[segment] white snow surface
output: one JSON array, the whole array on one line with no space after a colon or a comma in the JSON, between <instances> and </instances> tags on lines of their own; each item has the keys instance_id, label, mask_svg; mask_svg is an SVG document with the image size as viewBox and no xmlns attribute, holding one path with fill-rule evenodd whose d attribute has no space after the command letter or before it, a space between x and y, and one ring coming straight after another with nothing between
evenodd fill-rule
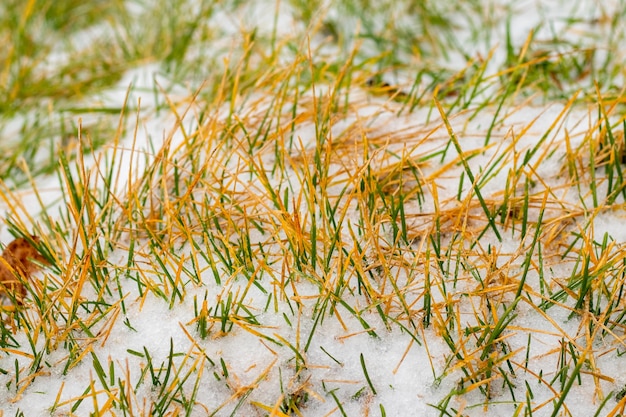
<instances>
[{"instance_id":1,"label":"white snow surface","mask_svg":"<svg viewBox=\"0 0 626 417\"><path fill-rule=\"evenodd\" d=\"M116 319L106 340L95 339L84 359L75 367L65 370L69 351L61 346L43 353L42 370L24 392L15 387L16 369L32 364L30 342L22 332L15 337L21 356L0 351L0 416L88 415L94 409L91 395L72 410L77 403L64 401L82 396L93 380L99 390L103 385L94 373L94 357L99 359L108 376L112 368L116 378L138 381L143 371L143 382L135 390L136 415L147 415L148 411L141 406L160 399L163 386L151 383L146 352L155 368L165 367L170 359L183 378L192 361L200 361L203 372L196 394L197 406L190 412L190 416L261 416L269 414L250 402L274 405L283 393L296 394L305 386L309 399L301 410L305 416L341 415L332 394L337 396L347 416L381 415L380 403L388 416L437 416L441 413L432 406L442 402L464 375L459 368L447 368L451 350L431 326L417 332L418 343L395 325L388 331L376 311L364 312L362 317L378 335L373 338L355 317L338 307L342 322L327 314L322 322L316 323L312 302L304 301L302 310L293 312L284 301L267 308L267 296L252 284L246 295L246 303L265 327L257 329L265 339L237 327L226 334L200 338L194 324L194 299L201 301L206 293L213 306L217 297L243 290L248 285L244 277L221 277L220 285L207 265L200 265L202 286L188 285L185 299L171 307L151 294L142 299L133 280L119 282L125 298L126 314L117 305ZM520 302L512 325L517 331L506 340L512 351L522 350L513 356L514 361L524 361L530 340L529 372L542 373L545 380L554 379L563 335L584 344L579 318L569 318L569 312L555 305L544 316ZM387 110L385 101L372 99L370 104L332 126L337 136L358 118L378 113L378 134L401 130L414 133L414 140L398 146L419 155L430 153L447 141L447 133L437 117L424 124L427 115L419 111L403 117ZM506 109L509 114L494 132L493 147L469 161L475 172L491 163L522 129L533 123L516 145L521 154L534 145L564 109L564 103ZM543 147L555 150L537 166L537 176L547 181L532 191L550 190L574 209L584 204L573 191L560 188L563 163L563 137L566 131L574 148L590 126L590 110L586 108L571 109L547 138ZM513 22L515 41L521 45L539 18L554 23L553 30L559 30L561 18L577 15L589 18L622 3L589 1L576 3L575 9L563 8L567 2L518 2L513 6L520 11ZM499 386L492 396L506 399L483 408L484 397L477 391L450 400L463 415L491 417L515 415L507 387ZM483 147L485 134L496 108L487 108L470 121L464 113L451 119L465 153ZM623 357L616 356L613 344L598 342L597 350L607 350L607 355L596 355L596 367L614 381L600 381L605 393L621 390L626 382ZM583 375L584 385L574 384L565 404L572 416L588 417L598 409L599 402L589 375ZM606 234L619 245L626 243L626 230L623 210L617 209L593 218L596 241ZM172 116L151 116L141 122L136 146L147 150L147 138L165 138L175 125ZM534 394L533 405L553 398L550 388L519 371L510 376L517 400L523 400L527 380ZM121 104L129 82L150 84L154 66L130 72L117 89L106 94L106 99ZM504 234L501 242L489 231L481 239L480 244L506 254L520 247L518 235ZM458 191L458 177L437 181L439 201L450 208ZM306 368L298 369L293 350L270 340L282 340L299 347L307 343L313 327L317 325L306 354ZM504 168L481 190L486 196L503 189L512 161L503 161ZM272 25L275 3L252 8L260 23ZM544 272L555 280L568 278L574 266L565 262ZM310 124L297 127L304 149L313 147L314 133ZM132 136L120 143L122 165L130 163ZM302 279L298 284L298 295L316 294L318 288ZM110 264L125 265L127 252L121 250L111 253ZM470 326L474 317L470 300L459 308L469 320L461 325ZM411 218L413 231L428 226L428 217ZM46 198L55 199L55 180L46 180ZM525 254L515 254L510 268L519 268ZM361 356L377 394L373 394L365 378ZM552 407L541 407L533 416L550 416ZM150 108L152 94L141 95L142 107ZM191 394L197 377L195 372L184 387ZM435 208L430 199L419 210L432 214ZM437 170L435 165L424 165L425 178ZM530 273L527 284L536 289L538 277ZM241 392L253 387L249 396L231 398L234 392ZM108 399L102 390L96 399L102 406ZM445 162L453 161L458 155L450 149ZM93 289L85 288L81 297L94 296ZM35 351L42 352L42 336L35 343ZM0 233L3 243L11 237L5 229ZM433 302L442 301L443 294L433 293ZM27 205L32 197L25 189L23 197ZM463 194L469 193L469 182L465 183ZM135 101L139 95L140 87L132 94ZM141 170L143 166L135 161L134 169ZM173 143L183 140L178 132ZM224 378L224 368L228 369L229 378ZM104 382L117 386L117 380ZM190 249L183 245L181 254Z\"/></svg>"}]
</instances>

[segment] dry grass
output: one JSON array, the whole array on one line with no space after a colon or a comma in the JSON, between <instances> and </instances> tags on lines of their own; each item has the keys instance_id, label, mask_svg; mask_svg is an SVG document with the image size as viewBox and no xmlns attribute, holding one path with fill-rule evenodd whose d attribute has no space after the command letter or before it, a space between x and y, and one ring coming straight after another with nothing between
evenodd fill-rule
<instances>
[{"instance_id":1,"label":"dry grass","mask_svg":"<svg viewBox=\"0 0 626 417\"><path fill-rule=\"evenodd\" d=\"M76 137L63 137L63 148L51 147L60 160L49 190L23 164L26 187L1 184L0 195L7 209L6 224L14 235L41 235L41 253L51 265L37 278L26 283L27 304L4 308L0 339L0 377L14 403L40 387L36 382L54 375L67 377L52 387L51 414L178 415L210 414L305 415L307 407L328 414L385 414L385 397L378 357L362 353L351 369L329 346L374 340L406 346L390 372L400 375L413 351L427 356L419 371L428 374L437 395L427 400L433 413L443 416L472 415L493 408L516 415L574 415L575 397L582 396L601 415L623 415L623 382L616 368L624 351L624 245L619 227L626 191L623 172L624 137L619 98L609 91L574 92L550 105L536 106L536 89L547 89L533 69L541 64L540 73L578 69L572 54L549 66L550 56L531 57L532 37L521 47L514 63L491 76L483 76L487 60L473 59L464 70L427 86L419 79L391 84L383 78L396 69L383 55L363 61L359 43L353 44L342 61L324 62L326 43L269 37L272 53L262 54L253 34L242 30L244 48L228 57L221 76L188 92L154 86L155 105L143 111L131 88L108 141L97 145L78 120ZM227 355L228 345L244 341L258 348L245 372ZM133 345L134 335L152 328L163 328L163 344ZM331 20L322 18L308 28L309 40L332 29ZM68 383L80 367L90 372L80 392ZM157 119L165 132L164 139L150 138L148 124ZM280 387L267 388L271 379L279 379ZM208 400L207 391L216 392L219 400ZM157 324L149 314L165 314ZM330 379L328 369L343 376ZM115 350L128 337L128 347ZM373 64L384 66L373 75Z\"/></svg>"}]
</instances>

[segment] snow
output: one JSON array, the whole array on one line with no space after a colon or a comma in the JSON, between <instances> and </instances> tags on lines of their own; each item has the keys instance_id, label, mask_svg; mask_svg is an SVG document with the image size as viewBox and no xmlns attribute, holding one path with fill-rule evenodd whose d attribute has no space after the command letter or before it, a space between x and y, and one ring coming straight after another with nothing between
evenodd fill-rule
<instances>
[{"instance_id":1,"label":"snow","mask_svg":"<svg viewBox=\"0 0 626 417\"><path fill-rule=\"evenodd\" d=\"M150 403L166 398L175 378L187 381L182 384L188 396L195 394L197 405L186 415L251 416L270 414L253 404L258 403L272 407L287 396L308 395L302 414L309 416L339 415L335 394L347 416L381 415L381 405L387 416L437 416L441 413L430 405L441 403L449 393L461 388L462 370L452 363L453 356L435 324L417 331L417 342L398 326L387 326L375 310L360 312L362 322L340 305L317 322L319 286L306 276L295 277L298 293L280 294L265 293L241 276L225 274L217 279L206 262L200 259L201 284L188 283L184 300L169 304L151 294L143 294L132 277L119 283L124 305L113 303L107 322L94 327L91 331L108 332L107 338L90 337L73 327L83 360L68 357L71 348L44 345L44 337L17 332L14 347L1 350L0 367L0 415L90 415L97 403L102 408L108 400L103 384L131 392L134 415L148 415ZM551 131L527 166L533 166L533 178L545 180L534 185L533 195L541 197L547 192L552 205L544 214L544 221L557 223L563 211L554 201L564 201L572 212L590 207L591 195L582 203L575 192L564 188L564 134L569 135L572 148L579 146L591 124L589 109L577 107L564 111L563 103L505 109L487 150L469 160L474 172L489 167L512 145L520 156L534 147L545 132ZM520 302L506 340L513 354L510 360L518 364L528 359L527 373L542 374L545 382L555 378L561 348L572 341L585 348L585 332L579 319L557 305L544 312ZM363 93L355 91L356 112L333 124L330 137L347 141L345 133L359 120L375 120L370 138L384 143L387 135L403 131L408 140L390 145L399 154L424 155L443 149L449 138L440 119L425 110L399 117L392 104L377 98L362 106ZM435 179L439 165L427 162L421 167L424 178L431 179L424 204L411 202L409 224L418 244L431 226L436 212L450 210L457 206L458 180L464 169L459 163L449 178ZM141 154L173 134L172 149L184 139L172 115L157 115L147 109L140 120L138 140L132 139L132 132L119 144L122 173L132 164L135 174L146 167ZM263 327L243 322L231 331L214 333L203 339L196 328L195 313L205 296L212 307L230 296L245 298L245 304ZM507 387L500 384L491 388L494 401L486 409L480 390L449 399L462 415L491 417L515 414ZM450 118L466 156L485 147L485 133L497 109L488 107L476 116L465 113ZM113 103L122 104L128 84L133 83L131 103L141 98L142 108L151 109L155 103L150 88L156 67L150 66L129 72L117 89L103 96ZM606 393L620 390L626 382L622 370L623 360L614 353L615 343L607 338L606 346L598 342L595 366L611 379L597 383ZM520 269L525 256L518 248L530 248L532 229L521 246L519 234L505 233L501 243L490 230L479 241L485 254L489 246L504 255L497 266L509 261L511 270ZM512 378L517 401L522 400L528 384L534 394L533 404L549 403L535 410L534 416L551 416L553 395L549 386L517 369ZM565 404L572 416L593 416L599 404L595 385L587 374L583 385L574 384ZM530 6L544 3L527 1L515 8L526 11L515 18L515 41L522 42L541 14L548 20L572 15L558 7L534 10ZM606 234L619 245L626 241L626 228L617 227L625 218L619 206L613 211L591 216L596 241ZM557 262L558 249L546 248L545 280L557 291L556 281L569 279L575 266L567 261ZM424 288L423 275L410 277L398 268L390 270L400 287L407 288L407 302L424 303L417 295ZM517 162L508 158L501 161L502 167L481 190L488 197L502 190ZM35 354L41 354L42 369L24 391L15 386L15 369L31 366ZM358 152L349 153L332 167L337 182L366 162ZM460 334L477 323L475 311L481 309L469 295L458 309L466 322L457 324L460 337L478 337ZM309 123L298 126L295 137L303 141L290 151L294 156L314 149L314 129ZM232 184L230 192L255 191L258 199L266 198L261 184L250 184L245 176ZM137 271L167 289L166 277L143 266L138 254ZM274 9L255 6L253 11L263 24L272 27ZM56 201L61 185L48 178L44 186L46 201ZM125 265L129 251L120 248L110 254L110 268ZM596 2L577 2L579 14L587 18L600 12ZM379 169L395 162L384 154L372 156L372 166ZM274 264L275 276L262 276L266 288L283 273L284 265ZM537 294L540 280L536 271L531 271L526 282ZM478 283L462 282L447 290L462 294ZM168 376L162 371L153 377L147 368L166 369L171 361L176 374ZM28 189L18 197L28 207L37 206ZM458 153L449 148L441 164L458 162ZM378 282L369 283L383 295L393 294L393 289ZM433 303L443 302L447 295L438 287L432 292ZM79 405L71 399L80 398L94 382L98 395L87 395ZM79 296L96 299L96 289L86 285ZM100 365L111 378L102 382L93 372ZM268 237L251 232L252 244L263 243ZM176 270L178 260L165 254L171 272ZM343 242L358 241L345 227ZM178 254L190 259L190 245L184 245ZM449 218L451 222L467 221L467 228L483 227L468 220ZM471 185L467 179L460 195L471 195ZM307 343L306 357L298 358L291 346L302 352ZM540 215L537 203L530 213L534 220ZM376 394L368 387L364 364ZM345 223L359 227L347 213ZM0 234L4 243L10 238L6 230ZM329 283L339 278L333 272L327 278ZM121 178L118 191L122 190L127 178ZM346 295L357 306L359 297ZM193 110L184 121L193 123ZM111 409L109 415L121 415L120 410ZM148 248L138 248L137 253L149 253ZM550 29L559 30L558 20ZM299 182L287 179L293 187ZM287 19L281 27L290 27ZM165 415L165 409L153 413Z\"/></svg>"}]
</instances>

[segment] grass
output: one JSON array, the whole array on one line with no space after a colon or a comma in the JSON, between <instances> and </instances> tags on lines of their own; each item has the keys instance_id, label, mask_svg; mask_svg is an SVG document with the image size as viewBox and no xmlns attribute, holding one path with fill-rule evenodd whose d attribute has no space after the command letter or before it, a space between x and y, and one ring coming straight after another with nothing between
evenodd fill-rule
<instances>
[{"instance_id":1,"label":"grass","mask_svg":"<svg viewBox=\"0 0 626 417\"><path fill-rule=\"evenodd\" d=\"M45 389L50 415L309 415L386 415L400 401L418 401L390 375L427 375L435 395L422 400L431 416L475 415L486 411L515 415L577 415L575 397L582 396L596 415L623 415L625 386L616 369L624 353L624 242L617 228L624 202L624 126L620 82L623 13L599 9L597 19L580 19L576 1L567 19L542 21L521 37L516 31L516 5L484 7L483 2L444 5L336 0L320 9L318 2L268 2L264 20L248 18L256 6L242 2L93 2L60 6L45 0L1 6L0 36L13 46L0 55L1 200L6 211L4 236L38 234L50 268L26 286L30 300L24 308L5 305L0 330L0 377L15 416L28 406L20 400ZM394 362L372 354L373 343L403 347ZM158 75L142 81L140 68L153 68ZM241 348L246 362L230 353ZM426 359L416 369L414 354Z\"/></svg>"}]
</instances>

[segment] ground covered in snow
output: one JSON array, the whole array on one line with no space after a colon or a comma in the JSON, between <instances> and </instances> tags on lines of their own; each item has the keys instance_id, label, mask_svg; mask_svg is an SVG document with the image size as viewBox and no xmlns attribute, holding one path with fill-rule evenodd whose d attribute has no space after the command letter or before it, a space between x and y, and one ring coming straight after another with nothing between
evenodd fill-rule
<instances>
[{"instance_id":1,"label":"ground covered in snow","mask_svg":"<svg viewBox=\"0 0 626 417\"><path fill-rule=\"evenodd\" d=\"M539 2L466 2L466 9L420 9L402 1L376 7L364 1L362 14L350 2L330 1L311 9L295 1L218 5L193 1L184 20L176 7L150 30L145 20L168 5L126 2L127 18L138 21L143 38L159 28L176 27L169 53L130 62L106 88L75 98L46 97L54 126L30 153L7 139L23 155L9 164L0 189L6 221L0 235L6 245L14 235L37 233L50 265L25 283L28 295L25 306L16 306L5 296L0 348L0 416L78 415L301 416L615 416L623 414L624 400L626 229L623 225L626 192L621 60L616 45L622 35L621 2L557 2L550 8ZM83 29L67 41L76 51L107 38L123 38L129 55L133 31L125 34L102 22ZM40 107L3 120L2 137L25 135L39 125ZM52 63L35 67L42 72L62 68L71 53L54 49ZM432 42L441 15L447 18L445 42Z\"/></svg>"}]
</instances>

